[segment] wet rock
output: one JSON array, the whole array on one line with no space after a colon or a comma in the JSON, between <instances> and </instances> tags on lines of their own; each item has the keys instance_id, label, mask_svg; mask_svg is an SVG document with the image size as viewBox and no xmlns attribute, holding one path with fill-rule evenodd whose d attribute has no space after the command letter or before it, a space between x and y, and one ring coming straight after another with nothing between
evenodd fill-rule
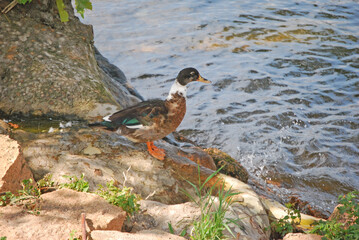
<instances>
[{"instance_id":1,"label":"wet rock","mask_svg":"<svg viewBox=\"0 0 359 240\"><path fill-rule=\"evenodd\" d=\"M117 231L95 231L91 232L91 238L94 240L105 240L103 239L110 240L185 240L185 238L178 236L165 232L157 230L146 230L136 233L125 233Z\"/></svg>"},{"instance_id":2,"label":"wet rock","mask_svg":"<svg viewBox=\"0 0 359 240\"><path fill-rule=\"evenodd\" d=\"M179 148L178 155L185 157L198 164L202 166L210 169L215 171L217 169L215 164L211 156L201 149L202 148L197 147L192 147L188 148L184 148L180 149Z\"/></svg>"},{"instance_id":3,"label":"wet rock","mask_svg":"<svg viewBox=\"0 0 359 240\"><path fill-rule=\"evenodd\" d=\"M58 14L57 6L55 1L40 0L24 5L19 4L6 15L9 20L0 21L0 72L0 109L6 114L39 115L48 115L76 119L91 119L106 115L120 109L138 102L138 98L131 93L123 84L126 80L124 75L116 75L117 80L121 78L122 82L115 81L98 66L94 55L93 36L92 27L81 23L74 15L70 0L63 1L69 14L69 22L61 23ZM3 8L9 2L1 0L0 7Z\"/></svg>"},{"instance_id":4,"label":"wet rock","mask_svg":"<svg viewBox=\"0 0 359 240\"><path fill-rule=\"evenodd\" d=\"M42 201L39 215L34 215L27 213L18 207L12 206L8 206L0 208L0 213L2 217L0 219L0 236L7 236L7 239L50 239L69 239L71 231L76 231L79 235L81 232L81 222L80 218L82 213L86 213L87 232L95 230L120 230L126 214L121 208L112 205L102 198L94 194L78 192L67 189L60 190L42 195Z\"/></svg>"},{"instance_id":5,"label":"wet rock","mask_svg":"<svg viewBox=\"0 0 359 240\"><path fill-rule=\"evenodd\" d=\"M215 163L218 168L223 167L221 171L223 173L236 178L246 183L248 182L248 175L249 177L247 170L236 160L226 153L218 149L214 148L207 148L209 149L205 149L205 150L213 159Z\"/></svg>"},{"instance_id":6,"label":"wet rock","mask_svg":"<svg viewBox=\"0 0 359 240\"><path fill-rule=\"evenodd\" d=\"M289 233L284 236L283 240L321 240L322 238L321 236L314 234L297 233Z\"/></svg>"},{"instance_id":7,"label":"wet rock","mask_svg":"<svg viewBox=\"0 0 359 240\"><path fill-rule=\"evenodd\" d=\"M291 196L289 200L289 203L293 204L294 208L300 210L300 212L305 213L312 216L319 218L327 218L327 216L323 213L313 208L309 203L309 202L301 200L301 199L296 196Z\"/></svg>"},{"instance_id":8,"label":"wet rock","mask_svg":"<svg viewBox=\"0 0 359 240\"><path fill-rule=\"evenodd\" d=\"M22 151L19 145L16 141L5 135L0 135L0 192L5 192L9 191L13 193L17 193L17 190L23 189L22 188L21 184L23 179L32 179L34 184L33 175L25 161L23 156Z\"/></svg>"}]
</instances>

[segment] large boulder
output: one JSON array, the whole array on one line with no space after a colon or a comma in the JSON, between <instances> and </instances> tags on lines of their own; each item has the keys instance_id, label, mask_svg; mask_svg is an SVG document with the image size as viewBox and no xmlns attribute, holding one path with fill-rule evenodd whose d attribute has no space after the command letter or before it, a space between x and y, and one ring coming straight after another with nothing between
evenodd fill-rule
<instances>
[{"instance_id":1,"label":"large boulder","mask_svg":"<svg viewBox=\"0 0 359 240\"><path fill-rule=\"evenodd\" d=\"M62 175L74 175L79 176L84 172L86 180L90 182L90 190L94 190L99 184L103 185L111 180L126 186L133 187L134 191L145 199L160 202L156 204L143 205L143 209L147 211L147 216L139 216L135 221L143 223L135 224L133 229L141 230L141 224L147 226L144 230L149 229L168 230L168 222L172 223L176 231L180 231L193 220L190 216L195 217L194 211L191 204L187 203L189 199L181 190L185 191L195 197L194 189L187 180L198 186L199 177L203 183L214 171L204 167L200 167L200 177L198 173L198 167L196 163L183 156L183 151L189 150L183 146L181 149L162 140L154 142L157 146L165 149L166 157L163 161L153 158L146 150L146 144L135 144L113 132L109 132L98 129L84 128L79 129L73 128L65 129L61 132L38 134L31 140L22 136L23 132L18 130L14 131L14 137L27 140L24 144L24 155L37 180L49 173L53 174L53 180L57 182L67 181ZM258 195L252 190L250 186L234 178L219 173L208 182L208 187L215 184L219 187L239 193L236 197L236 204L228 211L228 216L232 218L240 218L240 228L236 225L230 226L233 231L241 236L239 239L268 239L270 234L269 227L269 221L264 207ZM190 156L200 157L202 153L194 154L195 148L189 148ZM142 219L147 219L150 223L144 223Z\"/></svg>"},{"instance_id":2,"label":"large boulder","mask_svg":"<svg viewBox=\"0 0 359 240\"><path fill-rule=\"evenodd\" d=\"M9 136L0 134L0 192L5 192L9 191L13 193L17 193L17 190L23 189L22 188L21 184L23 179L32 179L34 184L33 175L28 166L23 156L22 151L17 141L13 140Z\"/></svg>"},{"instance_id":3,"label":"large boulder","mask_svg":"<svg viewBox=\"0 0 359 240\"><path fill-rule=\"evenodd\" d=\"M106 73L99 67L94 55L93 36L92 26L82 24L74 14L70 0L64 0L65 8L69 14L69 22L60 23L56 1L40 0L23 5L19 4L6 15L7 21L4 17L0 24L0 110L6 114L39 115L46 115L77 119L91 119L106 115L124 107L136 103L139 99L133 95L133 91L128 86L123 84L126 80L125 76L114 68ZM3 9L10 1L0 1L0 8ZM116 79L111 79L109 74L114 74Z\"/></svg>"}]
</instances>

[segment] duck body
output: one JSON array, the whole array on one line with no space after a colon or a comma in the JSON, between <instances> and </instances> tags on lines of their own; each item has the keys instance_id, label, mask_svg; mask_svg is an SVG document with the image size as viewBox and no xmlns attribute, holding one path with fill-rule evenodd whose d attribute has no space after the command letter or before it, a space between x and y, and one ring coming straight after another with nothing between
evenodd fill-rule
<instances>
[{"instance_id":1,"label":"duck body","mask_svg":"<svg viewBox=\"0 0 359 240\"><path fill-rule=\"evenodd\" d=\"M201 77L197 70L193 68L186 68L180 72L171 88L168 96L166 100L155 99L139 103L131 107L124 109L104 118L104 122L99 123L112 131L116 131L130 140L137 143L141 143L146 142L148 147L149 153L156 158L163 160L165 155L163 149L160 149L153 145L153 141L161 139L176 130L184 118L186 111L186 93L187 89L186 85L190 82L195 81L210 83L209 81Z\"/></svg>"}]
</instances>

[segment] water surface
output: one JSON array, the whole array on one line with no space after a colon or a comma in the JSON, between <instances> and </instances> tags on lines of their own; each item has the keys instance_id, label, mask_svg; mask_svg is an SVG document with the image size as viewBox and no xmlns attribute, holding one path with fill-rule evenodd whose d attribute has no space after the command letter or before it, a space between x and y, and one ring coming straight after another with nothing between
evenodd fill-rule
<instances>
[{"instance_id":1,"label":"water surface","mask_svg":"<svg viewBox=\"0 0 359 240\"><path fill-rule=\"evenodd\" d=\"M189 86L187 115L178 130L204 147L217 147L229 153L245 166L261 191L268 188L285 201L293 194L328 214L336 204L337 196L359 188L359 13L359 3L355 1L267 1L263 0L247 1L174 1L92 0L94 10L86 14L83 22L94 25L95 44L103 55L122 70L137 90L146 98L165 98L176 75L183 67L196 67L203 76L213 81L212 85L193 83Z\"/></svg>"}]
</instances>

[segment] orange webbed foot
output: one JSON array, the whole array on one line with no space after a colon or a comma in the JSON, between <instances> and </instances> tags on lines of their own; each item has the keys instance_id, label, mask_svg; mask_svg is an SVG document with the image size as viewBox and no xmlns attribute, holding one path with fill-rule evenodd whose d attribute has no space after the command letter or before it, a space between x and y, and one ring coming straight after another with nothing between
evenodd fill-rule
<instances>
[{"instance_id":1,"label":"orange webbed foot","mask_svg":"<svg viewBox=\"0 0 359 240\"><path fill-rule=\"evenodd\" d=\"M155 157L155 158L160 160L164 160L166 153L165 155L165 150L160 148L156 147L153 142L147 142L148 152L149 152L151 156Z\"/></svg>"}]
</instances>

